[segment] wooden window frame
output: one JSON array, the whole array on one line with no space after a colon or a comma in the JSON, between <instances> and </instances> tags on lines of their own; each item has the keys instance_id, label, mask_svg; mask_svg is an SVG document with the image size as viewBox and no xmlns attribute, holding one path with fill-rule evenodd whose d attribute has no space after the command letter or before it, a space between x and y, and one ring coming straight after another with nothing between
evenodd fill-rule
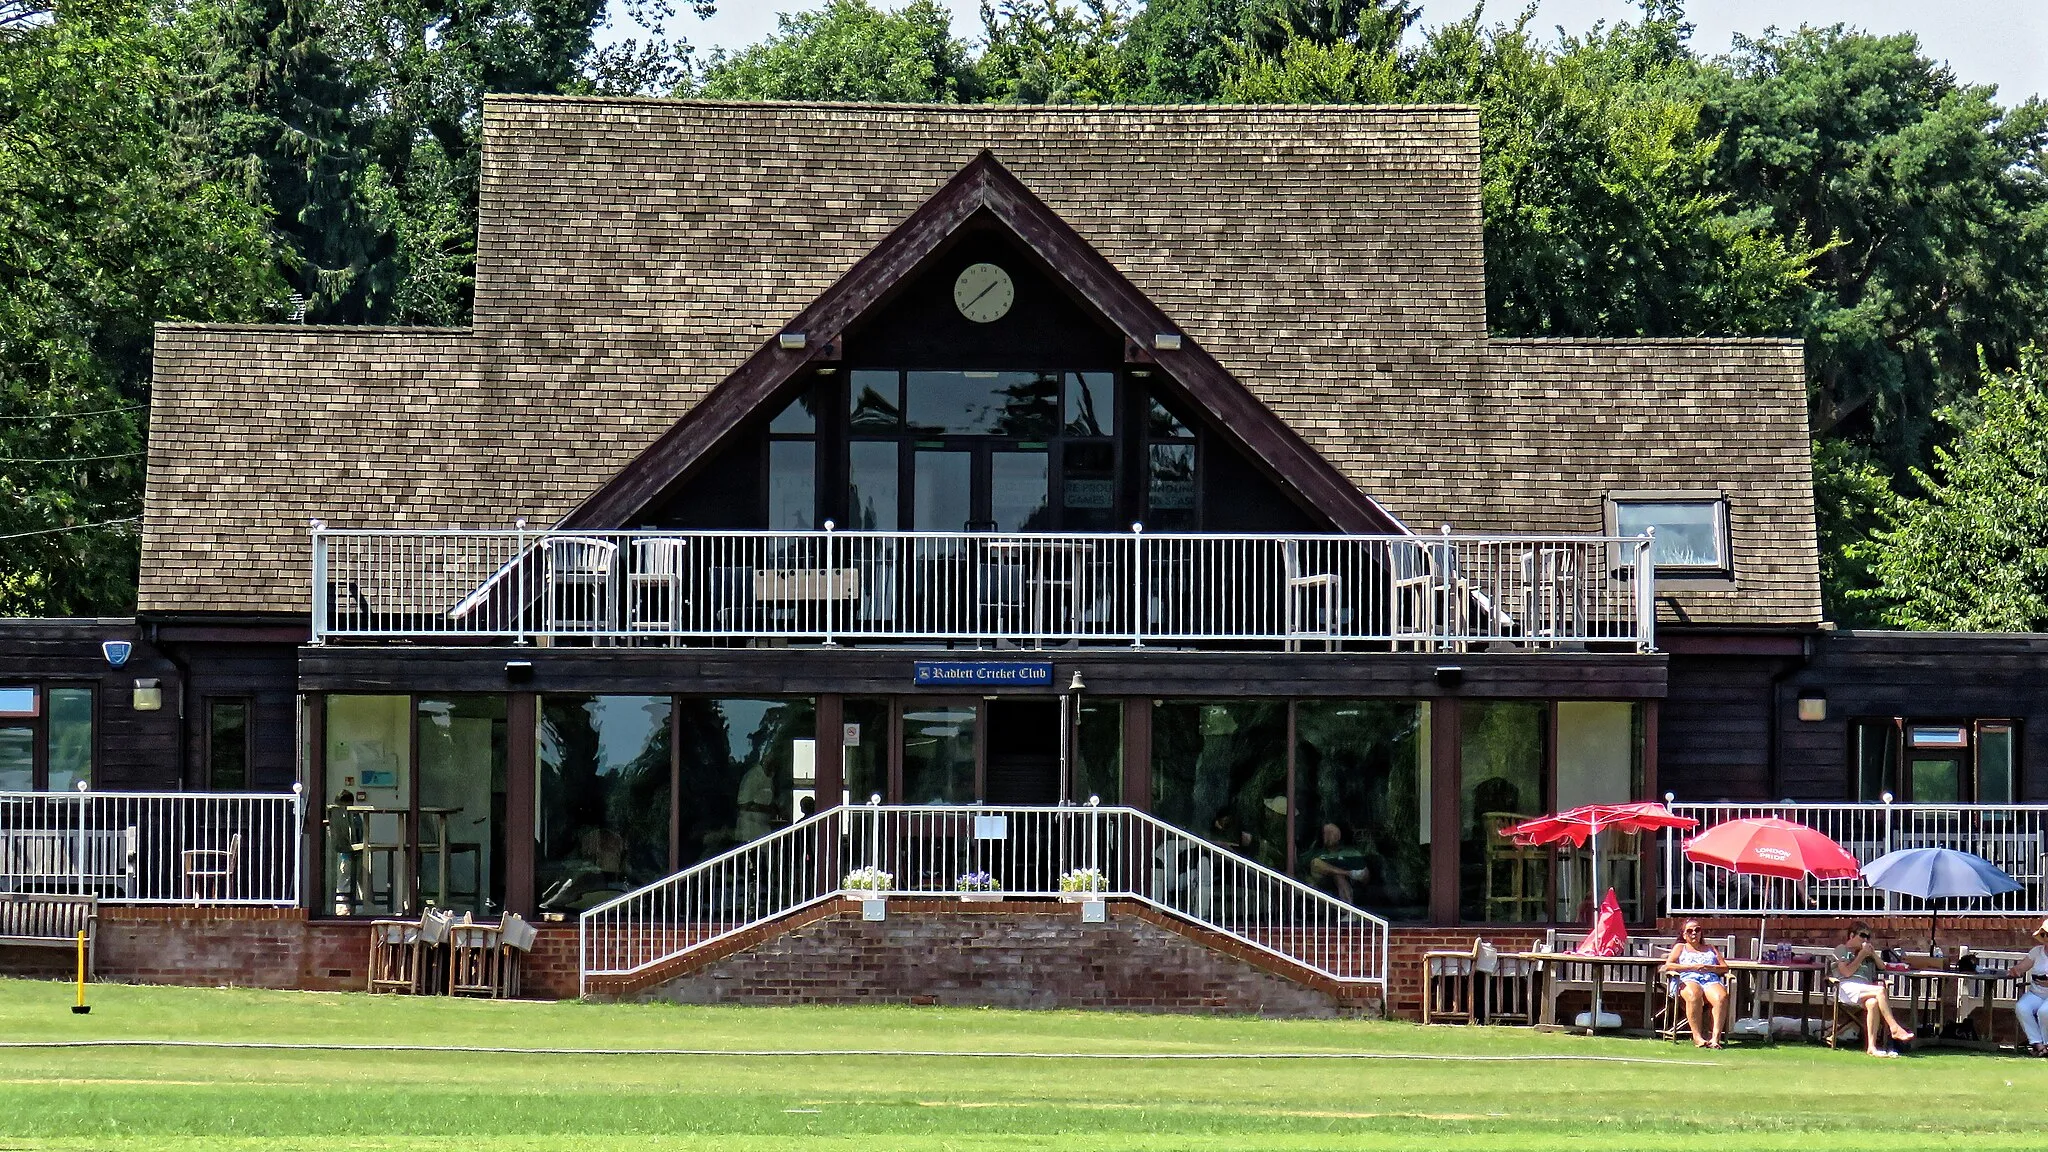
<instances>
[{"instance_id":1,"label":"wooden window frame","mask_svg":"<svg viewBox=\"0 0 2048 1152\"><path fill-rule=\"evenodd\" d=\"M235 791L254 791L255 706L253 697L245 694L208 695L201 700L201 711L205 725L202 735L202 749L207 791L222 791L215 779L215 726L213 722L213 709L220 704L239 704L243 709L243 783Z\"/></svg>"}]
</instances>

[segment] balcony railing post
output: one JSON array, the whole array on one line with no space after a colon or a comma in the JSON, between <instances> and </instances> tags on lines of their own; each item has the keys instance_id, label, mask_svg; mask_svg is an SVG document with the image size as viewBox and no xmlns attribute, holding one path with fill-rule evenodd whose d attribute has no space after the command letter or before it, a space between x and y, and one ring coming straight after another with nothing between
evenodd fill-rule
<instances>
[{"instance_id":1,"label":"balcony railing post","mask_svg":"<svg viewBox=\"0 0 2048 1152\"><path fill-rule=\"evenodd\" d=\"M1638 651L1655 652L1655 562L1654 558L1655 526L1645 528L1644 538L1638 545L1638 559L1635 567L1636 575Z\"/></svg>"},{"instance_id":2,"label":"balcony railing post","mask_svg":"<svg viewBox=\"0 0 2048 1152\"><path fill-rule=\"evenodd\" d=\"M515 519L514 588L514 599L512 607L515 632L514 645L523 646L528 643L525 624L527 605L525 586L525 573L528 562L525 543L527 519L519 516Z\"/></svg>"},{"instance_id":3,"label":"balcony railing post","mask_svg":"<svg viewBox=\"0 0 2048 1152\"><path fill-rule=\"evenodd\" d=\"M1888 791L1881 794L1883 805L1883 816L1882 855L1887 855L1892 851L1893 831L1894 795ZM1887 913L1896 911L1897 898L1895 893L1887 890L1885 894L1885 905Z\"/></svg>"},{"instance_id":4,"label":"balcony railing post","mask_svg":"<svg viewBox=\"0 0 2048 1152\"><path fill-rule=\"evenodd\" d=\"M305 802L303 782L294 782L292 788L291 853L284 867L289 878L286 882L290 891L292 905L304 908L303 878L305 870L303 863L305 859Z\"/></svg>"},{"instance_id":5,"label":"balcony railing post","mask_svg":"<svg viewBox=\"0 0 2048 1152\"><path fill-rule=\"evenodd\" d=\"M823 643L825 647L836 647L834 628L838 586L837 577L835 521L828 519L823 522L825 547L824 586L823 595L825 600L824 611L825 617Z\"/></svg>"},{"instance_id":6,"label":"balcony railing post","mask_svg":"<svg viewBox=\"0 0 2048 1152\"><path fill-rule=\"evenodd\" d=\"M317 518L310 521L312 562L311 642L316 645L324 644L329 624L328 611L328 556L324 522Z\"/></svg>"},{"instance_id":7,"label":"balcony railing post","mask_svg":"<svg viewBox=\"0 0 2048 1152\"><path fill-rule=\"evenodd\" d=\"M1132 522L1131 529L1133 542L1132 551L1132 647L1141 648L1146 607L1145 598L1145 583L1143 529L1142 522Z\"/></svg>"},{"instance_id":8,"label":"balcony railing post","mask_svg":"<svg viewBox=\"0 0 2048 1152\"><path fill-rule=\"evenodd\" d=\"M84 896L87 870L86 849L86 820L90 784L82 779L76 786L78 806L75 858L74 862L76 873L76 894Z\"/></svg>"}]
</instances>

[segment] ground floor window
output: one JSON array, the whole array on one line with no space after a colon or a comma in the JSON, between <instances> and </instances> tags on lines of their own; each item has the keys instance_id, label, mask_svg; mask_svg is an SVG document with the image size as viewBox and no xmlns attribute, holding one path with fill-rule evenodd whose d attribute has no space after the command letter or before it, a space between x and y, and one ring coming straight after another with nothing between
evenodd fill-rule
<instances>
[{"instance_id":1,"label":"ground floor window","mask_svg":"<svg viewBox=\"0 0 2048 1152\"><path fill-rule=\"evenodd\" d=\"M672 699L667 696L548 696L540 700L539 723L536 881L540 911L575 912L669 874L673 770Z\"/></svg>"},{"instance_id":2,"label":"ground floor window","mask_svg":"<svg viewBox=\"0 0 2048 1152\"><path fill-rule=\"evenodd\" d=\"M25 684L0 686L0 792L69 792L92 780L95 742L95 693L90 687Z\"/></svg>"},{"instance_id":3,"label":"ground floor window","mask_svg":"<svg viewBox=\"0 0 2048 1152\"><path fill-rule=\"evenodd\" d=\"M1297 875L1307 883L1391 919L1418 920L1428 916L1430 887L1430 710L1427 702L1376 700L1302 700L1296 707L1294 830Z\"/></svg>"},{"instance_id":4,"label":"ground floor window","mask_svg":"<svg viewBox=\"0 0 2048 1152\"><path fill-rule=\"evenodd\" d=\"M1287 867L1287 798L1286 703L1282 701L1209 701L1169 700L1154 702L1152 721L1152 811L1164 820L1280 871Z\"/></svg>"},{"instance_id":5,"label":"ground floor window","mask_svg":"<svg viewBox=\"0 0 2048 1152\"><path fill-rule=\"evenodd\" d=\"M1549 919L1549 847L1520 847L1499 834L1502 829L1548 811L1546 772L1549 705L1542 702L1465 700L1461 708L1460 825L1463 841L1460 857L1460 916L1465 920L1492 922L1529 922Z\"/></svg>"},{"instance_id":6,"label":"ground floor window","mask_svg":"<svg viewBox=\"0 0 2048 1152\"><path fill-rule=\"evenodd\" d=\"M1105 805L1123 804L1123 755L1124 715L1122 701L1082 698L1078 703L1078 717L1076 726L1073 800L1084 803L1093 796Z\"/></svg>"},{"instance_id":7,"label":"ground floor window","mask_svg":"<svg viewBox=\"0 0 2048 1152\"><path fill-rule=\"evenodd\" d=\"M1889 799L1914 804L2013 803L2017 798L2018 765L2016 757L2018 724L2010 719L1890 718L1856 720L1849 727L1855 799L1866 803Z\"/></svg>"}]
</instances>

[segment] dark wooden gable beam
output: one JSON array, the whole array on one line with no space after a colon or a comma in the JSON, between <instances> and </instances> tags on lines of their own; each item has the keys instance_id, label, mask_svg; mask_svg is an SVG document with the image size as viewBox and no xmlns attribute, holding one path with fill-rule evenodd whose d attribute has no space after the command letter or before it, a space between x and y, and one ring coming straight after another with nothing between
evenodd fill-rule
<instances>
[{"instance_id":1,"label":"dark wooden gable beam","mask_svg":"<svg viewBox=\"0 0 2048 1152\"><path fill-rule=\"evenodd\" d=\"M804 349L784 349L777 338L769 340L669 430L558 524L567 529L621 528L668 491L729 434L809 364L839 358L841 335L857 320L887 299L970 219L984 210L1004 224L1077 294L1123 334L1130 349L1168 375L1250 453L1347 533L1402 533L1406 526L1358 489L1191 338L1183 334L1180 349L1153 349L1156 334L1181 332L1167 316L987 151L981 153L781 330L805 334Z\"/></svg>"}]
</instances>

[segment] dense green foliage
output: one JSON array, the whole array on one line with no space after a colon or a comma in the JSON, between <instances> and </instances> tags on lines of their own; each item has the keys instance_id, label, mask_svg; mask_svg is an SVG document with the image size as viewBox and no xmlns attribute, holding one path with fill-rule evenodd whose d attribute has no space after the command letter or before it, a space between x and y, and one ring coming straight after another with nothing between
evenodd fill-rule
<instances>
[{"instance_id":1,"label":"dense green foliage","mask_svg":"<svg viewBox=\"0 0 2048 1152\"><path fill-rule=\"evenodd\" d=\"M2006 104L1925 57L1914 38L1834 28L1773 32L1714 57L1693 46L1679 0L1645 0L1641 18L1555 40L1474 14L1424 28L1415 0L984 0L979 42L957 37L936 0L799 0L763 43L700 60L665 32L670 0L625 0L615 10L645 34L616 36L603 0L87 0L52 13L47 0L0 0L0 210L20 220L1 241L0 458L120 457L59 465L9 463L0 480L0 535L132 516L140 487L138 411L52 422L52 413L128 406L146 399L149 323L172 318L463 324L468 318L485 92L672 93L710 98L953 102L1457 102L1481 109L1489 323L1501 335L1795 334L1807 342L1824 589L1834 619L1956 626L1978 619L1968 589L1921 601L1905 573L1877 574L1880 532L1936 499L1928 484L1979 389L2011 372L2048 323L2048 104ZM0 542L0 611L119 611L132 585L133 540L118 526Z\"/></svg>"},{"instance_id":2,"label":"dense green foliage","mask_svg":"<svg viewBox=\"0 0 2048 1152\"><path fill-rule=\"evenodd\" d=\"M1970 400L1943 409L1938 416L1958 430L1953 442L1936 448L1932 472L1913 475L1925 499L1900 502L1883 510L1885 524L1858 550L1876 576L1876 588L1861 595L1884 605L1884 622L1906 628L2048 632L2048 363L2038 349L2022 349L2018 369L1989 378Z\"/></svg>"},{"instance_id":3,"label":"dense green foliage","mask_svg":"<svg viewBox=\"0 0 2048 1152\"><path fill-rule=\"evenodd\" d=\"M1851 1145L1898 1151L2016 1152L2040 1146L2039 1065L2012 1056L1948 1051L1889 1061L1807 1044L1743 1045L1709 1054L1655 1041L1373 1021L883 1006L764 1008L609 1005L95 985L91 1015L70 1015L67 985L0 979L0 1032L13 1042L167 1039L282 1044L695 1049L700 1056L162 1047L0 1050L0 1138L9 1148L207 1152L446 1152L612 1152L616 1149L907 1152L986 1148L1072 1152L1608 1152L1802 1152ZM1290 1059L1216 1059L1220 1054L1292 1054ZM1203 1059L1088 1059L1082 1053Z\"/></svg>"}]
</instances>

